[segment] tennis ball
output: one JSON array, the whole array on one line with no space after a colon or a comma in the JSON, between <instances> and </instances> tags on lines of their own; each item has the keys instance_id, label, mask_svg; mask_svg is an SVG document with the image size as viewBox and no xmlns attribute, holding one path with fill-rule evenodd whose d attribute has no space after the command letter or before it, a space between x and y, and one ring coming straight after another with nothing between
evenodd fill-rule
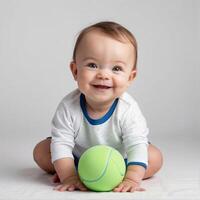
<instances>
[{"instance_id":1,"label":"tennis ball","mask_svg":"<svg viewBox=\"0 0 200 200\"><path fill-rule=\"evenodd\" d=\"M118 151L111 147L104 145L97 145L90 148L84 152L80 158L78 166L78 170L79 176L84 185L88 188L95 191L110 191L114 188L123 180L125 173L126 169L125 162L122 156Z\"/></svg>"}]
</instances>

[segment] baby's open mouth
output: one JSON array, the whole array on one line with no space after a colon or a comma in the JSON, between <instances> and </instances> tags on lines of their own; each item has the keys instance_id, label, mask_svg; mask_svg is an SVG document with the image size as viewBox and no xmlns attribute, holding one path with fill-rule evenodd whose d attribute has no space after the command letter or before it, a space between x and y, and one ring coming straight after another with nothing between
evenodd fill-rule
<instances>
[{"instance_id":1,"label":"baby's open mouth","mask_svg":"<svg viewBox=\"0 0 200 200\"><path fill-rule=\"evenodd\" d=\"M107 89L112 88L110 86L102 85L92 85L96 88L101 89Z\"/></svg>"}]
</instances>

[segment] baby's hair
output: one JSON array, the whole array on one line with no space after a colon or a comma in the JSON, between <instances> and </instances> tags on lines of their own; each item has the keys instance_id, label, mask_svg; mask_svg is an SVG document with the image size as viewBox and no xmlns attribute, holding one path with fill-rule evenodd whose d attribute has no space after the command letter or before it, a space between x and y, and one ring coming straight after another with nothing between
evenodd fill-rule
<instances>
[{"instance_id":1,"label":"baby's hair","mask_svg":"<svg viewBox=\"0 0 200 200\"><path fill-rule=\"evenodd\" d=\"M79 45L83 37L89 32L94 30L98 30L115 39L121 42L128 41L132 44L135 50L135 62L133 67L134 71L136 69L137 61L137 42L134 36L131 32L121 25L115 22L109 21L104 21L92 25L85 28L81 31L76 41L73 53L73 59L75 62L76 58L76 52Z\"/></svg>"}]
</instances>

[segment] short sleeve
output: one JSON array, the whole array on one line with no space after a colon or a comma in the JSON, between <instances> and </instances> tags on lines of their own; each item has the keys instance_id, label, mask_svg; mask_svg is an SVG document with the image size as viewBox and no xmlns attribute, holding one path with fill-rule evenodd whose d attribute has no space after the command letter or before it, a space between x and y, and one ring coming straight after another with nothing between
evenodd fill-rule
<instances>
[{"instance_id":1,"label":"short sleeve","mask_svg":"<svg viewBox=\"0 0 200 200\"><path fill-rule=\"evenodd\" d=\"M128 165L132 164L139 165L140 165L146 168L148 164L148 151L147 153L148 141L147 136L149 132L149 130L147 127L146 121L137 103L135 101L128 109L125 113L121 124L122 128L122 136L123 142L127 156Z\"/></svg>"},{"instance_id":2,"label":"short sleeve","mask_svg":"<svg viewBox=\"0 0 200 200\"><path fill-rule=\"evenodd\" d=\"M51 144L51 151L52 163L56 160L67 157L69 157L73 158L72 149L73 151L74 145L74 134L75 132L73 127L72 118L69 111L67 109L65 105L61 102L58 107L54 116L52 120L51 127L52 125L51 132L52 137Z\"/></svg>"}]
</instances>

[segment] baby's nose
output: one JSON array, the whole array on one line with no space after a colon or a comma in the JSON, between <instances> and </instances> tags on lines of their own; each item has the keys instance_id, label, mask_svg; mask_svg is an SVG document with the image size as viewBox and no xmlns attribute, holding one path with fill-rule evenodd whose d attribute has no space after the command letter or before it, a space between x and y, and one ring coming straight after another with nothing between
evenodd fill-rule
<instances>
[{"instance_id":1,"label":"baby's nose","mask_svg":"<svg viewBox=\"0 0 200 200\"><path fill-rule=\"evenodd\" d=\"M97 73L97 78L104 79L109 79L109 75L110 77L108 70L106 69L99 69Z\"/></svg>"}]
</instances>

